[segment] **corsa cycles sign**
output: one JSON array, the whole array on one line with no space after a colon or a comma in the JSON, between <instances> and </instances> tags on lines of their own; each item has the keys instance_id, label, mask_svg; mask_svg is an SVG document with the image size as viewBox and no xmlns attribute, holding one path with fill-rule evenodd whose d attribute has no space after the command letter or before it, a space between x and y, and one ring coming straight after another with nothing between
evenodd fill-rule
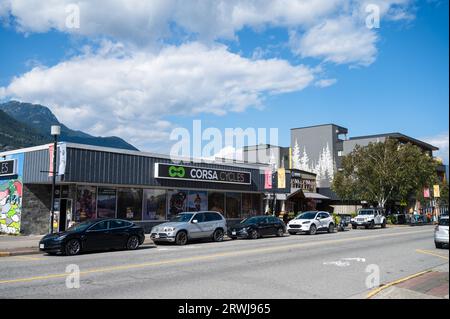
<instances>
[{"instance_id":1,"label":"corsa cycles sign","mask_svg":"<svg viewBox=\"0 0 450 319\"><path fill-rule=\"evenodd\" d=\"M239 171L210 168L192 166L176 164L155 163L154 176L156 178L179 180L223 183L238 184L251 185L251 173Z\"/></svg>"}]
</instances>

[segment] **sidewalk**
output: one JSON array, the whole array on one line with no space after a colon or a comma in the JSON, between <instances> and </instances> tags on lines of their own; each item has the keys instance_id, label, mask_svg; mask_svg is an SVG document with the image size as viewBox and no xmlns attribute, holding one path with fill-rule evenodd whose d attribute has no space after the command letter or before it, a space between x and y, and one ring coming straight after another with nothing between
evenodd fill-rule
<instances>
[{"instance_id":1,"label":"sidewalk","mask_svg":"<svg viewBox=\"0 0 450 319\"><path fill-rule=\"evenodd\" d=\"M19 236L4 235L0 235L0 257L4 257L24 255L36 254L43 253L39 251L39 242L43 235ZM142 246L154 245L152 240L146 235L145 240Z\"/></svg>"},{"instance_id":2,"label":"sidewalk","mask_svg":"<svg viewBox=\"0 0 450 319\"><path fill-rule=\"evenodd\" d=\"M449 299L449 273L448 264L447 264L422 274L410 279L400 282L380 291L371 297L370 299Z\"/></svg>"},{"instance_id":3,"label":"sidewalk","mask_svg":"<svg viewBox=\"0 0 450 319\"><path fill-rule=\"evenodd\" d=\"M4 235L0 235L0 257L15 256L20 255L35 254L39 253L38 245L40 240L43 236L18 236Z\"/></svg>"}]
</instances>

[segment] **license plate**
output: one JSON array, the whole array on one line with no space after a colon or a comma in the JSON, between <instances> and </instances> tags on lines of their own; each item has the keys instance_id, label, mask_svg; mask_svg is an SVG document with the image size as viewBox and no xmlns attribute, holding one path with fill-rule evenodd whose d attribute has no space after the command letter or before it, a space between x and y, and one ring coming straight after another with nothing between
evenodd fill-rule
<instances>
[{"instance_id":1,"label":"license plate","mask_svg":"<svg viewBox=\"0 0 450 319\"><path fill-rule=\"evenodd\" d=\"M155 238L159 238L160 237L159 234L157 234L153 237Z\"/></svg>"},{"instance_id":2,"label":"license plate","mask_svg":"<svg viewBox=\"0 0 450 319\"><path fill-rule=\"evenodd\" d=\"M236 231L234 231L233 230L232 235L236 235Z\"/></svg>"},{"instance_id":3,"label":"license plate","mask_svg":"<svg viewBox=\"0 0 450 319\"><path fill-rule=\"evenodd\" d=\"M39 247L41 249L43 249L45 247L44 244L40 244Z\"/></svg>"}]
</instances>

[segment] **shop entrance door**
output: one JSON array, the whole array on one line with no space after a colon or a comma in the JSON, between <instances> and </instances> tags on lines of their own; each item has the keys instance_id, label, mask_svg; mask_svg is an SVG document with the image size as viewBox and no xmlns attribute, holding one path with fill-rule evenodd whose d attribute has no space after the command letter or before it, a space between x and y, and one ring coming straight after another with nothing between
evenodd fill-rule
<instances>
[{"instance_id":1,"label":"shop entrance door","mask_svg":"<svg viewBox=\"0 0 450 319\"><path fill-rule=\"evenodd\" d=\"M59 227L59 231L64 231L69 227L70 227L72 220L72 199L61 199L60 202L60 206Z\"/></svg>"}]
</instances>

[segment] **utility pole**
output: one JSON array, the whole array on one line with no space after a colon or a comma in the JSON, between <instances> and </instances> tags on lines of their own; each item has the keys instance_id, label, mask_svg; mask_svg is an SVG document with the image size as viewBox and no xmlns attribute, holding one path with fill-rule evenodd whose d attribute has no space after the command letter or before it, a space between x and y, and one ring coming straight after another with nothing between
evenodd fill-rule
<instances>
[{"instance_id":1,"label":"utility pole","mask_svg":"<svg viewBox=\"0 0 450 319\"><path fill-rule=\"evenodd\" d=\"M53 158L52 179L52 183L51 204L51 218L50 233L53 233L54 230L53 227L54 222L55 198L56 174L56 169L57 147L57 139L60 134L61 130L60 126L55 125L51 125L51 134L54 138L53 153Z\"/></svg>"}]
</instances>

